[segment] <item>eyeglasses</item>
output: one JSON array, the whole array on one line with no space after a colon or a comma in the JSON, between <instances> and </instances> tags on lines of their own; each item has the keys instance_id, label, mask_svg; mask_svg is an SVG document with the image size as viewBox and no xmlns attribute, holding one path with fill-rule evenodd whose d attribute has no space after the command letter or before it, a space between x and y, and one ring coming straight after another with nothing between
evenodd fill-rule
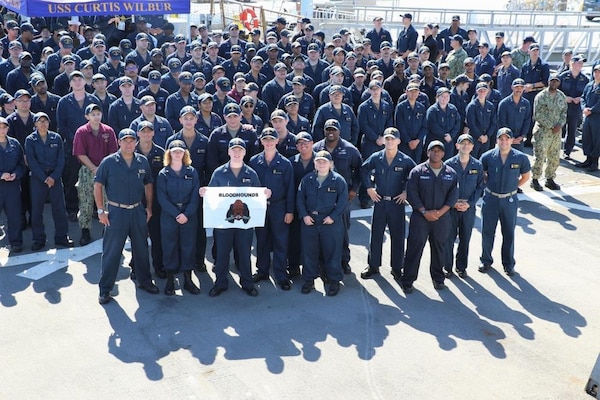
<instances>
[{"instance_id":1,"label":"eyeglasses","mask_svg":"<svg viewBox=\"0 0 600 400\"><path fill-rule=\"evenodd\" d=\"M31 99L29 98L25 99L19 99L15 101L22 103L27 103L31 101Z\"/></svg>"},{"instance_id":2,"label":"eyeglasses","mask_svg":"<svg viewBox=\"0 0 600 400\"><path fill-rule=\"evenodd\" d=\"M312 143L311 142L305 141L299 141L301 142L297 142L297 146L301 146L303 147L308 146Z\"/></svg>"},{"instance_id":3,"label":"eyeglasses","mask_svg":"<svg viewBox=\"0 0 600 400\"><path fill-rule=\"evenodd\" d=\"M247 103L242 107L247 108L253 108L254 106L254 104L248 103Z\"/></svg>"}]
</instances>

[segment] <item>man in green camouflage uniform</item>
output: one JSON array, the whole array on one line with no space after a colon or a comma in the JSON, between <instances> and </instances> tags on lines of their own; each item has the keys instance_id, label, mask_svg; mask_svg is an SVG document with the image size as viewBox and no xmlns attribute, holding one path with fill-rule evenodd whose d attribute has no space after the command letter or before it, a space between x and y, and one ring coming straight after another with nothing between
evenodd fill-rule
<instances>
[{"instance_id":1,"label":"man in green camouflage uniform","mask_svg":"<svg viewBox=\"0 0 600 400\"><path fill-rule=\"evenodd\" d=\"M535 43L535 39L530 36L524 38L522 46L520 48L516 48L511 51L512 63L517 69L521 70L522 66L530 60L529 51L529 46L533 43Z\"/></svg>"},{"instance_id":2,"label":"man in green camouflage uniform","mask_svg":"<svg viewBox=\"0 0 600 400\"><path fill-rule=\"evenodd\" d=\"M562 128L566 121L567 108L566 95L557 88L560 86L560 80L557 74L551 74L548 80L548 87L541 91L534 99L534 111L535 125L533 130L533 134L535 139L534 148L535 161L532 170L532 180L531 187L537 191L542 191L543 189L539 182L542 172L544 162L546 162L546 169L544 174L546 179L545 186L552 190L560 190L560 187L554 180L560 159L561 139Z\"/></svg>"},{"instance_id":3,"label":"man in green camouflage uniform","mask_svg":"<svg viewBox=\"0 0 600 400\"><path fill-rule=\"evenodd\" d=\"M463 40L460 35L456 34L450 38L452 50L448 54L446 61L450 67L450 71L447 78L451 80L455 78L464 72L464 61L468 56L466 52L462 46Z\"/></svg>"}]
</instances>

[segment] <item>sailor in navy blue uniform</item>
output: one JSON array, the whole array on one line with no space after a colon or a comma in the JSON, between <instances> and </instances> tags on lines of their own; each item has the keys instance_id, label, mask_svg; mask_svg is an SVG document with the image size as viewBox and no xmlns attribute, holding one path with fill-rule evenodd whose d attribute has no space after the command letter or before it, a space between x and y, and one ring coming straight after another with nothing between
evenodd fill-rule
<instances>
[{"instance_id":1,"label":"sailor in navy blue uniform","mask_svg":"<svg viewBox=\"0 0 600 400\"><path fill-rule=\"evenodd\" d=\"M407 87L406 91L407 95L407 99L399 102L395 110L395 126L399 129L401 136L400 151L407 155L416 163L420 163L423 155L423 145L427 133L426 116L427 107L417 100L420 93L419 85L415 83L411 83Z\"/></svg>"},{"instance_id":2,"label":"sailor in navy blue uniform","mask_svg":"<svg viewBox=\"0 0 600 400\"><path fill-rule=\"evenodd\" d=\"M195 295L200 293L199 287L194 284L191 277L195 262L196 250L197 211L199 204L199 193L200 181L196 171L192 165L192 160L184 142L180 140L172 140L169 145L164 158L164 167L158 174L156 185L157 200L160 204L161 209L160 222L162 236L166 239L162 241L163 263L167 280L164 293L169 296L174 295L174 275L179 272L183 272L184 281L183 289Z\"/></svg>"},{"instance_id":3,"label":"sailor in navy blue uniform","mask_svg":"<svg viewBox=\"0 0 600 400\"><path fill-rule=\"evenodd\" d=\"M25 139L25 152L31 175L30 183L32 207L31 221L33 236L32 250L37 251L45 245L46 237L43 217L44 201L49 198L51 204L55 230L54 239L56 247L73 247L73 242L68 236L68 224L65 205L64 190L61 179L65 161L63 142L62 138L55 132L49 130L50 118L46 113L40 112L33 116L33 120L36 130Z\"/></svg>"},{"instance_id":4,"label":"sailor in navy blue uniform","mask_svg":"<svg viewBox=\"0 0 600 400\"><path fill-rule=\"evenodd\" d=\"M148 235L147 221L152 215L153 191L153 182L152 172L147 159L143 155L135 153L137 138L133 130L127 128L119 131L119 151L104 158L96 171L94 187L94 197L98 213L99 220L105 227L103 242L103 251L101 263L101 276L99 282L99 304L105 304L111 301L110 291L113 289L119 268L122 254L126 239L130 237L132 252L135 256L136 262L135 268L138 287L152 294L159 294L159 289L152 281L150 271L147 239ZM108 208L105 212L104 191L106 195ZM145 196L146 209L142 204L142 200Z\"/></svg>"},{"instance_id":5,"label":"sailor in navy blue uniform","mask_svg":"<svg viewBox=\"0 0 600 400\"><path fill-rule=\"evenodd\" d=\"M313 138L307 131L301 131L296 136L296 147L299 153L290 158L294 175L294 185L296 191L303 177L314 170L314 163ZM294 218L290 226L288 253L288 274L291 278L300 274L302 247L300 231L302 222L298 216L296 207Z\"/></svg>"},{"instance_id":6,"label":"sailor in navy blue uniform","mask_svg":"<svg viewBox=\"0 0 600 400\"><path fill-rule=\"evenodd\" d=\"M428 160L416 166L410 173L407 188L407 198L413 210L409 225L409 232L403 272L400 282L402 290L407 294L413 292L413 282L417 279L421 258L425 244L429 240L431 252L430 274L435 290L441 290L445 288L444 281L445 276L443 271L444 261L444 251L450 228L450 216L448 212L456 203L458 199L457 176L455 171L443 163L445 144L435 139L427 147Z\"/></svg>"},{"instance_id":7,"label":"sailor in navy blue uniform","mask_svg":"<svg viewBox=\"0 0 600 400\"><path fill-rule=\"evenodd\" d=\"M228 288L229 283L228 279L230 254L235 244L237 252L237 265L242 289L250 296L254 297L259 295L252 278L251 267L251 249L254 233L254 229L229 228L231 229L214 229L214 238L217 250L215 268L216 280L213 287L209 293L209 297L216 297ZM246 143L243 139L235 137L228 142L228 152L230 160L216 169L213 173L208 186L213 187L261 187L261 183L255 171L243 162L246 154ZM204 196L206 188L202 187L199 195ZM267 200L270 196L270 189L265 189Z\"/></svg>"},{"instance_id":8,"label":"sailor in navy blue uniform","mask_svg":"<svg viewBox=\"0 0 600 400\"><path fill-rule=\"evenodd\" d=\"M338 293L343 274L341 264L343 242L341 238L344 229L343 216L348 207L348 189L344 178L333 170L333 160L331 154L325 150L316 152L314 160L316 170L310 173L303 178L298 189L297 198L297 209L299 216L303 221L301 229L303 260L303 267L302 276L305 282L301 290L302 294L309 294L314 288L314 281L319 275L319 263L323 266L329 285L327 292L327 296L334 296Z\"/></svg>"},{"instance_id":9,"label":"sailor in navy blue uniform","mask_svg":"<svg viewBox=\"0 0 600 400\"><path fill-rule=\"evenodd\" d=\"M436 95L436 103L431 106L427 111L426 116L428 131L426 138L426 145L435 140L442 142L445 146L444 152L446 159L452 157L455 149L454 144L462 124L461 117L457 109L454 105L449 103L450 97L450 91L445 87L437 90Z\"/></svg>"},{"instance_id":10,"label":"sailor in navy blue uniform","mask_svg":"<svg viewBox=\"0 0 600 400\"><path fill-rule=\"evenodd\" d=\"M514 255L514 233L517 220L518 201L517 189L527 182L531 174L531 167L527 155L511 146L513 142L513 133L509 128L503 127L498 130L496 137L497 147L483 154L481 158L486 184L484 192L482 208L482 254L480 260L479 272L485 273L491 268L493 261L492 253L497 225L500 220L502 237L501 257L504 270L511 277L514 273L515 260Z\"/></svg>"},{"instance_id":11,"label":"sailor in navy blue uniform","mask_svg":"<svg viewBox=\"0 0 600 400\"><path fill-rule=\"evenodd\" d=\"M264 151L252 157L249 163L250 167L255 170L262 184L271 190L271 196L267 208L265 226L261 228L256 228L257 250L257 272L253 277L255 282L269 279L269 273L272 263L274 279L282 290L290 290L291 283L287 276L287 261L286 257L288 245L289 231L289 225L294 217L296 189L294 184L293 171L290 161L277 151L278 135L274 128L264 128L260 138ZM273 259L271 264L271 251L273 255Z\"/></svg>"},{"instance_id":12,"label":"sailor in navy blue uniform","mask_svg":"<svg viewBox=\"0 0 600 400\"><path fill-rule=\"evenodd\" d=\"M462 279L468 275L466 271L468 263L469 244L475 221L476 203L480 199L484 186L484 181L482 165L480 161L471 155L474 148L474 138L468 134L462 134L457 140L458 154L446 161L446 165L451 167L457 172L458 186L458 199L449 212L451 221L450 232L446 246L444 269L448 278L453 276L452 267L454 263L454 244L457 236L459 240L456 256L456 272Z\"/></svg>"},{"instance_id":13,"label":"sailor in navy blue uniform","mask_svg":"<svg viewBox=\"0 0 600 400\"><path fill-rule=\"evenodd\" d=\"M24 176L25 172L24 152L18 140L8 136L8 132L9 124L5 117L0 117L0 211L4 211L7 219L7 223L8 237L11 248L11 253L18 253L22 251L21 207L21 196L20 179Z\"/></svg>"},{"instance_id":14,"label":"sailor in navy blue uniform","mask_svg":"<svg viewBox=\"0 0 600 400\"><path fill-rule=\"evenodd\" d=\"M383 131L384 149L371 154L363 163L361 169L361 177L367 193L374 203L368 261L368 266L361 274L361 278L366 279L378 274L382 261L382 250L385 227L389 227L391 239L391 270L394 277L400 278L403 266L404 257L406 185L410 171L417 165L412 159L398 150L400 142L400 132L394 126Z\"/></svg>"},{"instance_id":15,"label":"sailor in navy blue uniform","mask_svg":"<svg viewBox=\"0 0 600 400\"><path fill-rule=\"evenodd\" d=\"M324 127L325 133L325 138L314 144L313 150L317 152L321 150L327 150L332 156L336 172L340 174L346 181L348 188L348 204L352 202L358 191L360 184L360 170L362 163L362 158L359 152L354 145L340 137L340 125L338 121L334 119L326 120ZM345 274L351 274L351 268L349 264L351 256L349 246L349 239L348 232L350 225L350 213L349 206L342 217L345 226L343 247L342 252L342 267Z\"/></svg>"}]
</instances>

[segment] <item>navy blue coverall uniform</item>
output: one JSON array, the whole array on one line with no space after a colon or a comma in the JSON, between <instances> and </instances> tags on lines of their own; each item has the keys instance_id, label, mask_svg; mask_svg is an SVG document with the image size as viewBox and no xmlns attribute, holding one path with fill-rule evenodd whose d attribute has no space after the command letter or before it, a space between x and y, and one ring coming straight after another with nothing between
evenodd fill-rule
<instances>
[{"instance_id":1,"label":"navy blue coverall uniform","mask_svg":"<svg viewBox=\"0 0 600 400\"><path fill-rule=\"evenodd\" d=\"M65 161L64 148L62 138L56 133L49 130L45 142L36 130L25 139L25 152L29 168L31 172L30 184L31 194L31 220L33 239L34 243L45 244L46 238L43 217L45 199L50 198L55 229L54 241L58 242L67 240L68 224L66 213L62 177ZM54 185L50 188L44 181L49 177L54 180Z\"/></svg>"},{"instance_id":2,"label":"navy blue coverall uniform","mask_svg":"<svg viewBox=\"0 0 600 400\"><path fill-rule=\"evenodd\" d=\"M512 271L515 263L514 256L514 233L517 220L518 201L517 192L519 177L531 170L529 159L525 154L513 148L503 164L502 162L499 149L495 148L483 154L481 158L483 169L487 176L487 180L483 198L482 211L482 254L480 260L483 265L492 265L493 261L492 253L497 223L500 221L503 240L501 250L502 263L506 271Z\"/></svg>"},{"instance_id":3,"label":"navy blue coverall uniform","mask_svg":"<svg viewBox=\"0 0 600 400\"><path fill-rule=\"evenodd\" d=\"M170 124L166 118L156 115L155 115L153 123L153 127L154 133L153 142L164 149L168 138L174 134L173 130ZM138 127L139 123L146 120L143 114L140 115L132 121L129 127L136 132Z\"/></svg>"},{"instance_id":4,"label":"navy blue coverall uniform","mask_svg":"<svg viewBox=\"0 0 600 400\"><path fill-rule=\"evenodd\" d=\"M214 229L214 238L217 250L215 268L216 281L213 288L222 289L226 289L230 283L228 282L230 253L235 243L237 254L237 265L239 272L241 288L247 290L254 288L251 269L251 249L254 233L254 229L250 229L231 228L229 229ZM262 187L257 174L252 168L244 164L236 177L231 170L229 161L215 170L208 186L213 187Z\"/></svg>"},{"instance_id":5,"label":"navy blue coverall uniform","mask_svg":"<svg viewBox=\"0 0 600 400\"><path fill-rule=\"evenodd\" d=\"M312 135L314 140L318 141L324 138L324 125L327 120L332 119L338 120L340 124L340 137L346 140L356 146L358 141L359 129L359 125L358 120L351 107L346 104L342 104L340 110L336 110L334 106L329 101L318 108L314 116Z\"/></svg>"},{"instance_id":6,"label":"navy blue coverall uniform","mask_svg":"<svg viewBox=\"0 0 600 400\"><path fill-rule=\"evenodd\" d=\"M469 208L463 212L456 210L453 206L449 211L451 223L448 240L445 251L445 270L451 272L454 261L454 245L457 235L459 239L458 248L456 254L456 271L465 271L468 264L468 260L469 244L475 221L476 208L476 204L479 199L485 186L482 163L471 155L467 165L463 168L458 154L448 160L445 164L453 168L457 172L458 186L458 197L459 201L463 200L469 204Z\"/></svg>"},{"instance_id":7,"label":"navy blue coverall uniform","mask_svg":"<svg viewBox=\"0 0 600 400\"><path fill-rule=\"evenodd\" d=\"M153 201L152 206L152 215L148 222L148 229L151 242L151 246L152 264L155 271L159 272L164 270L163 265L163 258L161 228L160 222L161 208L158 201ZM148 154L143 154L138 144L136 148L136 152L145 156L147 159L150 165L154 182L156 182L159 173L163 167L163 161L165 149L153 143L152 148ZM134 268L134 261L132 256L131 267ZM145 199L141 202L145 205ZM137 128L133 131L137 132Z\"/></svg>"},{"instance_id":8,"label":"navy blue coverall uniform","mask_svg":"<svg viewBox=\"0 0 600 400\"><path fill-rule=\"evenodd\" d=\"M147 159L142 155L135 153L129 167L123 158L119 150L103 159L96 172L95 182L103 184L108 202L107 208L110 225L105 227L103 240L102 271L99 283L100 296L106 295L113 289L118 271L121 257L125 242L129 235L132 251L136 258L135 268L137 280L140 285L146 285L152 281L149 267L147 214L142 202L145 195L146 185L153 185L152 171Z\"/></svg>"},{"instance_id":9,"label":"navy blue coverall uniform","mask_svg":"<svg viewBox=\"0 0 600 400\"><path fill-rule=\"evenodd\" d=\"M228 131L226 125L223 125L212 132L208 139L207 160L209 175L218 167L228 162L229 158L228 153L228 142L234 137L238 137L245 141L246 147L246 155L244 159L245 164L254 155L258 153L258 141L256 133L252 129L247 129L242 126L237 133L238 134L232 136Z\"/></svg>"},{"instance_id":10,"label":"navy blue coverall uniform","mask_svg":"<svg viewBox=\"0 0 600 400\"><path fill-rule=\"evenodd\" d=\"M426 138L425 149L431 141L438 140L445 144L445 149L444 160L446 160L453 156L455 152L455 142L462 125L462 118L456 107L452 104L448 103L445 110L442 110L438 103L431 106L427 111L426 116L428 132ZM444 137L448 133L451 137L450 142L447 142Z\"/></svg>"},{"instance_id":11,"label":"navy blue coverall uniform","mask_svg":"<svg viewBox=\"0 0 600 400\"><path fill-rule=\"evenodd\" d=\"M120 97L109 106L108 125L112 127L115 132L119 132L123 129L130 127L133 121L141 115L140 104L140 100L134 97L130 106L126 105L122 97Z\"/></svg>"},{"instance_id":12,"label":"navy blue coverall uniform","mask_svg":"<svg viewBox=\"0 0 600 400\"><path fill-rule=\"evenodd\" d=\"M0 211L4 210L7 220L8 239L11 246L16 247L22 246L21 213L21 194L20 181L25 173L25 168L23 148L15 138L7 137L8 141L6 147L0 146L0 176L5 173L16 174L16 178L12 181L0 180Z\"/></svg>"},{"instance_id":13,"label":"navy blue coverall uniform","mask_svg":"<svg viewBox=\"0 0 600 400\"><path fill-rule=\"evenodd\" d=\"M200 182L196 170L191 166L183 166L179 172L173 171L170 166L164 167L158 175L156 186L157 199L161 206L160 223L162 236L169 239L162 241L163 263L165 271L174 273L194 270L196 254L196 234L198 221L197 212L200 197L198 193ZM175 218L182 213L187 217L188 221L184 224L178 223Z\"/></svg>"},{"instance_id":14,"label":"navy blue coverall uniform","mask_svg":"<svg viewBox=\"0 0 600 400\"><path fill-rule=\"evenodd\" d=\"M271 266L271 249L273 253L272 263L274 277L277 283L285 282L287 278L286 270L287 264L286 258L289 236L289 225L284 222L285 214L294 212L296 191L294 184L293 170L289 160L277 152L273 160L268 165L262 152L251 158L249 165L257 174L262 185L270 189L272 193L268 201L264 227L255 229L257 245L257 269L259 275L268 276Z\"/></svg>"},{"instance_id":15,"label":"navy blue coverall uniform","mask_svg":"<svg viewBox=\"0 0 600 400\"><path fill-rule=\"evenodd\" d=\"M331 171L324 181L320 184L317 178L318 174L314 171L305 176L302 180L298 189L297 198L297 209L300 220L309 215L314 221L314 225L309 226L302 222L301 229L303 264L302 276L305 281L312 281L318 277L320 272L319 264L323 265L326 275L330 280L340 282L343 278L343 272L341 267L343 243L340 237L345 229L343 217L348 207L348 189L344 178L338 173ZM323 220L328 216L333 220L333 224L323 224Z\"/></svg>"},{"instance_id":16,"label":"navy blue coverall uniform","mask_svg":"<svg viewBox=\"0 0 600 400\"><path fill-rule=\"evenodd\" d=\"M600 85L595 84L593 81L588 83L584 90L581 103L582 109L587 108L591 108L591 114L584 119L582 133L582 149L584 154L597 164L600 153Z\"/></svg>"},{"instance_id":17,"label":"navy blue coverall uniform","mask_svg":"<svg viewBox=\"0 0 600 400\"><path fill-rule=\"evenodd\" d=\"M506 127L511 129L514 138L522 137L524 139L518 144L512 144L513 148L521 151L525 148L523 142L526 137L532 123L532 104L525 98L522 96L518 103L514 103L513 96L508 96L501 101L498 106L498 116L497 120L499 128Z\"/></svg>"},{"instance_id":18,"label":"navy blue coverall uniform","mask_svg":"<svg viewBox=\"0 0 600 400\"><path fill-rule=\"evenodd\" d=\"M208 167L208 138L200 132L196 131L196 136L192 144L188 148L193 166L199 178L200 186L204 186L208 183L210 174ZM206 244L207 240L203 219L203 200L199 199L198 209L196 213L197 218L196 243L196 257L195 266L198 267L205 265ZM187 144L187 142L183 135L182 130L167 139L167 146L174 140L180 140Z\"/></svg>"},{"instance_id":19,"label":"navy blue coverall uniform","mask_svg":"<svg viewBox=\"0 0 600 400\"><path fill-rule=\"evenodd\" d=\"M423 146L427 133L427 128L426 115L427 109L423 103L416 101L413 108L407 99L398 103L395 110L395 126L400 132L400 136L401 142L399 148L403 153L407 155L416 163L420 163L423 155ZM415 149L410 149L409 142L416 139L420 140Z\"/></svg>"},{"instance_id":20,"label":"navy blue coverall uniform","mask_svg":"<svg viewBox=\"0 0 600 400\"><path fill-rule=\"evenodd\" d=\"M301 226L302 222L295 207L294 219L290 225L288 253L288 270L291 275L299 272L299 268L302 263L302 253L301 230ZM296 192L303 177L315 170L314 165L314 151L313 154L312 159L306 163L305 167L299 153L289 159L292 166L294 178L294 187Z\"/></svg>"},{"instance_id":21,"label":"navy blue coverall uniform","mask_svg":"<svg viewBox=\"0 0 600 400\"><path fill-rule=\"evenodd\" d=\"M425 244L429 238L431 254L430 273L433 282L443 283L445 276L443 271L444 261L444 250L447 240L451 224L449 213L445 213L437 221L429 222L419 210L438 210L445 206L453 207L458 199L457 174L451 167L444 165L437 175L433 172L427 161L416 166L410 173L407 188L407 198L413 209L409 224L409 234L407 242L407 248L404 263L404 269L401 281L403 285L411 286L418 276L419 266Z\"/></svg>"},{"instance_id":22,"label":"navy blue coverall uniform","mask_svg":"<svg viewBox=\"0 0 600 400\"><path fill-rule=\"evenodd\" d=\"M360 185L360 170L362 163L362 158L358 150L349 142L340 138L336 148L331 153L336 172L340 174L345 179L347 186L347 190L357 193ZM345 202L349 205L342 216L344 224L344 238L342 252L342 263L345 267L349 264L350 258L349 239L348 232L350 225L350 213L349 202ZM321 150L327 150L326 138L313 145L313 151L317 152Z\"/></svg>"},{"instance_id":23,"label":"navy blue coverall uniform","mask_svg":"<svg viewBox=\"0 0 600 400\"><path fill-rule=\"evenodd\" d=\"M393 126L393 110L391 104L382 100L379 105L379 107L375 107L374 101L370 98L358 107L358 119L360 135L362 136L361 147L361 153L364 159L383 148L383 145L380 146L376 144L377 139L382 136L385 129Z\"/></svg>"},{"instance_id":24,"label":"navy blue coverall uniform","mask_svg":"<svg viewBox=\"0 0 600 400\"><path fill-rule=\"evenodd\" d=\"M165 116L171 125L173 131L178 131L182 129L182 125L179 121L179 113L182 108L189 105L198 110L198 97L196 94L192 93L189 94L187 100L181 95L181 91L178 91L168 96L165 105Z\"/></svg>"},{"instance_id":25,"label":"navy blue coverall uniform","mask_svg":"<svg viewBox=\"0 0 600 400\"><path fill-rule=\"evenodd\" d=\"M575 138L577 129L580 124L582 117L582 113L581 104L568 103L567 114L567 122L563 129L563 136L565 137L564 148L565 155L570 155L575 145ZM571 71L567 70L560 74L559 77L561 81L560 89L566 96L574 98L582 97L583 91L589 80L583 73L579 73L577 77L573 77Z\"/></svg>"},{"instance_id":26,"label":"navy blue coverall uniform","mask_svg":"<svg viewBox=\"0 0 600 400\"><path fill-rule=\"evenodd\" d=\"M474 146L471 155L478 159L485 152L489 149L492 139L495 135L498 128L497 123L497 113L492 103L486 100L483 106L478 99L474 98L467 106L466 111L466 125L469 129L469 134L474 138ZM483 135L487 135L488 139L486 143L484 144L477 140Z\"/></svg>"},{"instance_id":27,"label":"navy blue coverall uniform","mask_svg":"<svg viewBox=\"0 0 600 400\"><path fill-rule=\"evenodd\" d=\"M405 207L404 202L398 203L394 198L405 191L409 173L417 165L411 158L399 151L391 162L387 162L385 148L370 155L363 163L361 169L362 183L366 189L374 188L381 197L380 201L374 203L369 249L368 262L369 268L378 269L382 263L382 250L385 227L389 227L391 242L391 268L399 277L403 267L405 236Z\"/></svg>"}]
</instances>

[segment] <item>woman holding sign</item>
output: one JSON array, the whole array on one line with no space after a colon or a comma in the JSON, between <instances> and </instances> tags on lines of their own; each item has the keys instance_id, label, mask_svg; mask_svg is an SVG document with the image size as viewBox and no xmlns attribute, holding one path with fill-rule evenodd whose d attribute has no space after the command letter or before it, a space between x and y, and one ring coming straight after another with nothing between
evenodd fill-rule
<instances>
[{"instance_id":1,"label":"woman holding sign","mask_svg":"<svg viewBox=\"0 0 600 400\"><path fill-rule=\"evenodd\" d=\"M209 297L216 297L228 288L229 263L231 250L235 244L238 255L238 265L241 288L250 296L254 297L259 295L252 278L251 267L251 249L254 233L254 229L231 228L227 229L215 228L213 233L217 251L215 266L216 281L209 293ZM262 187L261 183L256 172L243 162L246 154L246 144L244 140L236 137L228 141L228 153L230 160L214 171L208 186L213 187ZM232 224L235 220L248 221L249 211L240 200L236 200L232 206L226 217ZM199 190L200 196L204 196L207 188L203 187ZM265 192L267 200L271 195L271 191L267 188Z\"/></svg>"},{"instance_id":2,"label":"woman holding sign","mask_svg":"<svg viewBox=\"0 0 600 400\"><path fill-rule=\"evenodd\" d=\"M174 295L174 275L178 272L183 272L184 280L183 289L195 295L200 293L200 289L193 282L191 277L195 262L195 253L197 220L199 180L197 172L191 165L191 156L182 140L174 140L169 145L164 157L164 168L159 172L156 187L158 201L161 207L161 235L164 239L162 243L164 268L167 274L167 281L164 293L169 296Z\"/></svg>"}]
</instances>

